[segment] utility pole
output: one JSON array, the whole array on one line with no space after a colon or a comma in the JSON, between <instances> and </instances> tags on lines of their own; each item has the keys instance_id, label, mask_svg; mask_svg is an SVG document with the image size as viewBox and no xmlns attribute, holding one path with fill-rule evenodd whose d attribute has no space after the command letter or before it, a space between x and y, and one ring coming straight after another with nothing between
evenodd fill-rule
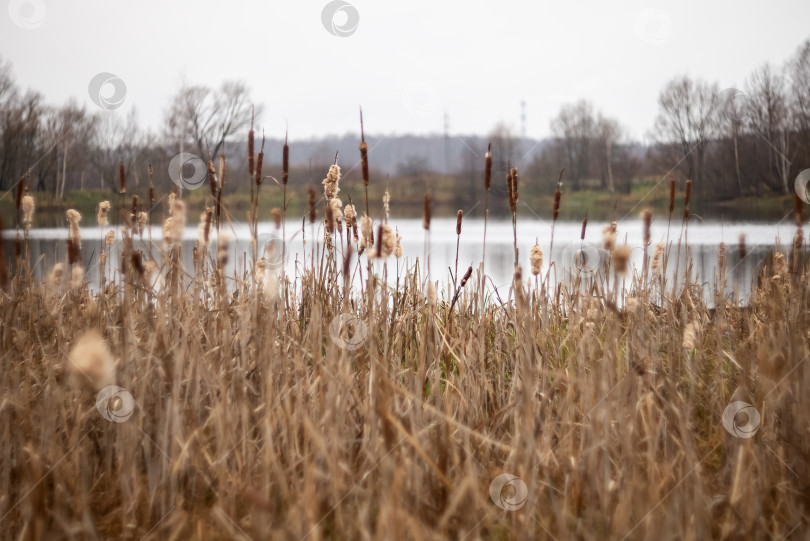
<instances>
[{"instance_id":1,"label":"utility pole","mask_svg":"<svg viewBox=\"0 0 810 541\"><path fill-rule=\"evenodd\" d=\"M445 176L449 173L448 168L448 158L449 136L449 116L446 109L444 115L444 172Z\"/></svg>"}]
</instances>

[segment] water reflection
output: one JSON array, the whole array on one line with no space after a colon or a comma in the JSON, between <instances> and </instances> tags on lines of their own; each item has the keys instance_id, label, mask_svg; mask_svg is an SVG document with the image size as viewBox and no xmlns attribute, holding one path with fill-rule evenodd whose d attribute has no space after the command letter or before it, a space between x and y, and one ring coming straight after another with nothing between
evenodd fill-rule
<instances>
[{"instance_id":1,"label":"water reflection","mask_svg":"<svg viewBox=\"0 0 810 541\"><path fill-rule=\"evenodd\" d=\"M665 227L654 228L648 256L652 261L656 243L665 242L671 247L666 273L670 284L676 275L681 283L687 270L694 282L704 285L705 299L711 301L717 273L719 242L726 241L726 294L737 293L744 301L762 261L773 248L789 246L795 230L791 223L776 224L690 224L687 237L681 235L680 227L670 229L668 240ZM419 220L402 220L392 224L402 236L403 258L397 262L393 257L388 259L388 282L393 285L396 281L396 269L427 261L423 274L445 283L458 266L458 274L463 274L471 264L476 272L483 256L483 221L465 220L457 256L456 249L455 220L434 219L429 238L429 252L425 248L425 233ZM602 249L601 234L605 223L590 223L584 242L579 239L581 223L561 222L556 225L552 252L549 257L550 225L541 221L527 222L518 224L518 259L524 270L524 277L534 282L528 258L532 246L538 241L545 255L540 280L547 276L552 284L602 273L609 254ZM284 254L281 233L271 223L259 224L259 249L268 261L268 269L283 269L291 278L302 271L305 260L308 268L323 248L320 242L312 243L310 226L302 232L300 224L288 224L286 250ZM511 223L506 222L490 222L487 229L485 270L488 277L487 285L506 293L511 283L515 256ZM31 231L28 244L33 272L42 281L57 262L66 261L66 229L39 229ZM96 289L99 283L99 254L102 249L110 250L105 276L117 276L123 244L119 236L110 248L103 243L103 232L96 228L84 228L82 232L82 259L90 287ZM246 277L250 272L253 260L248 227L241 226L231 229L227 276ZM618 243L626 242L632 249L630 263L631 272L641 272L643 257L641 221L632 220L619 224ZM153 228L134 240L134 249L142 251L145 260L152 259L160 266L163 249L160 229ZM197 241L197 229L188 227L184 232L181 251L183 264L190 272L194 269L193 254ZM10 268L14 268L14 232L5 232L4 245ZM739 257L737 240L740 233L746 233L746 257ZM212 233L210 257L216 259L216 233ZM374 267L381 276L384 263L376 260ZM335 245L345 246L345 239ZM315 237L323 234L316 228Z\"/></svg>"}]
</instances>

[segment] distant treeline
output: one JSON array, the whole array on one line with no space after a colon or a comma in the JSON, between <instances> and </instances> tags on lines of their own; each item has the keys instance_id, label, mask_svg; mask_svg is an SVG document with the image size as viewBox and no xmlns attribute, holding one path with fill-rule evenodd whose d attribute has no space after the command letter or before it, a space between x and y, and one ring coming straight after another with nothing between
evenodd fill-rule
<instances>
[{"instance_id":1,"label":"distant treeline","mask_svg":"<svg viewBox=\"0 0 810 541\"><path fill-rule=\"evenodd\" d=\"M647 147L630 140L621 122L598 111L587 100L564 105L550 124L552 137L541 141L517 136L507 125L497 125L488 135L367 136L371 164L377 179L441 175L456 179L460 195L476 196L484 190L481 180L484 155L491 144L495 171L504 178L509 167L515 164L540 193L553 193L561 170L566 190L596 189L626 194L637 179L657 176L692 177L695 191L705 200L791 192L796 174L810 166L810 39L782 66L764 65L755 69L739 89L723 89L716 83L679 75L665 85L658 98L659 110L649 134L651 142ZM186 86L179 89L165 110L164 122L159 133L140 128L134 106L124 115L101 99L99 109L89 110L73 101L57 106L47 104L40 92L18 88L10 64L0 59L0 189L7 190L23 177L32 191L51 191L59 200L69 189L117 189L119 166L123 163L129 182L136 187L146 185L148 165L152 163L156 182L168 183L168 162L182 150L206 159L227 153L230 187L247 187L246 135L252 121L259 127L263 108L253 105L249 88L242 82L227 81L220 87ZM349 135L292 141L290 151L294 185L319 183L338 152L339 163L350 177L358 159L359 129ZM264 142L266 174L278 176L283 140L275 137ZM494 189L499 189L502 178L495 177Z\"/></svg>"}]
</instances>

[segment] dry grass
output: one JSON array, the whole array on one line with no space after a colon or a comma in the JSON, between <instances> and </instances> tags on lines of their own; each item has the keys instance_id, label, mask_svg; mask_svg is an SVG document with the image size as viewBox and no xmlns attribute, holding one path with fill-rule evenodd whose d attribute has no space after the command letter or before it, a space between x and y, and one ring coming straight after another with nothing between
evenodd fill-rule
<instances>
[{"instance_id":1,"label":"dry grass","mask_svg":"<svg viewBox=\"0 0 810 541\"><path fill-rule=\"evenodd\" d=\"M672 285L661 278L670 250L657 248L652 269L617 275L608 257L593 275L584 273L557 286L524 276L518 267L509 298L495 298L467 273L459 288L434 305L423 280L427 270L389 259L384 272L396 276L396 288L388 288L365 259L381 252L372 248L347 261L341 254L362 253L366 245L338 221L324 251L313 247L310 235L318 223L305 229L312 250L294 275L285 275L264 261L240 275L225 275L227 253L213 231L227 226L217 207L223 184L214 180L193 270L180 267L179 244L167 244L153 262L138 252L137 236L126 241L123 262L109 262L109 279L100 293L65 282L36 283L21 260L0 302L2 398L0 402L0 539L662 539L799 539L807 535L810 498L810 374L808 358L810 272L795 252L788 261L779 253L765 261L746 306L724 297L724 263L715 281L715 307L705 306L702 286L682 279ZM92 389L74 374L78 367L103 363L114 358L115 383L133 395L136 408L124 423L106 421L95 407L102 380ZM735 438L722 425L723 410L734 400L749 402L761 413L761 427L752 439ZM490 482L501 473L515 474L527 487L525 504L516 511L503 511L490 500ZM101 360L71 359L89 350ZM613 259L623 265L623 246Z\"/></svg>"}]
</instances>

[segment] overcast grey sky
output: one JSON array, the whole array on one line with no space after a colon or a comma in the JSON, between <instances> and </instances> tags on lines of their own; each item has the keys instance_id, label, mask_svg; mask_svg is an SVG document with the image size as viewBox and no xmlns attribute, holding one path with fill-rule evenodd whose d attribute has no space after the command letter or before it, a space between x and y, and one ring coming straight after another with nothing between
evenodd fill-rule
<instances>
[{"instance_id":1,"label":"overcast grey sky","mask_svg":"<svg viewBox=\"0 0 810 541\"><path fill-rule=\"evenodd\" d=\"M244 2L238 1L4 0L8 10L0 15L0 55L12 61L18 85L42 91L50 103L61 103L73 96L92 109L87 83L100 71L118 75L127 87L122 113L136 104L142 126L159 128L168 99L183 81L216 85L227 79L244 79L252 89L255 101L266 105L262 126L272 136L281 136L287 121L292 139L358 130L357 105L363 105L367 130L374 133L441 133L446 109L452 133L486 133L499 121L520 130L520 102L526 100L527 135L540 138L549 134L549 121L562 104L584 97L628 127L633 138L642 138L652 127L659 89L674 75L685 73L718 82L721 88L741 85L752 70L764 62L783 63L810 34L810 1L694 0L646 2L563 1L387 1L355 0L322 22L326 0Z\"/></svg>"}]
</instances>

